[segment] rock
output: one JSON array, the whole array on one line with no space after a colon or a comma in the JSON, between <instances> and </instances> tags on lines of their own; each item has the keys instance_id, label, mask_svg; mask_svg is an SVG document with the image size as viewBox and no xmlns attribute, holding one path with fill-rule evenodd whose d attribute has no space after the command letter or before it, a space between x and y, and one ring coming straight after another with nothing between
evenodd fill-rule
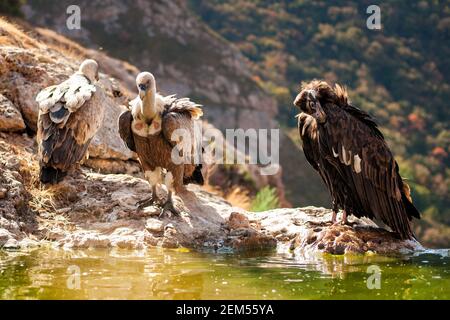
<instances>
[{"instance_id":1,"label":"rock","mask_svg":"<svg viewBox=\"0 0 450 320\"><path fill-rule=\"evenodd\" d=\"M20 243L15 239L11 238L1 247L4 249L19 249L20 247Z\"/></svg>"},{"instance_id":2,"label":"rock","mask_svg":"<svg viewBox=\"0 0 450 320\"><path fill-rule=\"evenodd\" d=\"M102 173L113 173L117 174L122 173L131 174L135 175L141 173L141 168L138 162L132 161L128 161L108 159L90 158L83 162L84 166L94 169Z\"/></svg>"},{"instance_id":3,"label":"rock","mask_svg":"<svg viewBox=\"0 0 450 320\"><path fill-rule=\"evenodd\" d=\"M228 225L231 230L235 229L246 228L250 228L250 224L249 220L244 214L236 212L232 212L228 220Z\"/></svg>"},{"instance_id":4,"label":"rock","mask_svg":"<svg viewBox=\"0 0 450 320\"><path fill-rule=\"evenodd\" d=\"M285 248L289 248L295 255L302 256L306 253L315 253L320 252L338 255L349 253L360 253L375 252L381 254L390 254L402 252L410 252L423 249L417 241L413 240L408 240L402 241L397 238L391 233L379 228L370 220L351 217L350 221L354 226L340 225L333 225L330 223L332 214L332 210L321 208L307 207L298 209L279 209L267 212L255 213L255 219L260 221L262 229L266 230L270 234L275 236L280 243L286 243Z\"/></svg>"},{"instance_id":5,"label":"rock","mask_svg":"<svg viewBox=\"0 0 450 320\"><path fill-rule=\"evenodd\" d=\"M3 188L1 188L0 191L0 200L5 199L7 196L7 189Z\"/></svg>"},{"instance_id":6,"label":"rock","mask_svg":"<svg viewBox=\"0 0 450 320\"><path fill-rule=\"evenodd\" d=\"M0 229L0 247L2 247L13 237L11 233L8 230L4 229Z\"/></svg>"},{"instance_id":7,"label":"rock","mask_svg":"<svg viewBox=\"0 0 450 320\"><path fill-rule=\"evenodd\" d=\"M145 226L147 230L154 233L163 232L164 230L164 226L162 221L158 219L152 218L148 219L147 218L146 224Z\"/></svg>"},{"instance_id":8,"label":"rock","mask_svg":"<svg viewBox=\"0 0 450 320\"><path fill-rule=\"evenodd\" d=\"M136 158L136 155L127 148L119 135L118 128L118 119L120 115L125 109L123 106L116 105L113 100L107 98L106 105L105 119L102 126L92 140L88 151L90 157L101 159L130 160L128 159Z\"/></svg>"},{"instance_id":9,"label":"rock","mask_svg":"<svg viewBox=\"0 0 450 320\"><path fill-rule=\"evenodd\" d=\"M26 127L21 114L19 110L15 107L13 103L7 99L4 95L0 94L0 131L7 131L11 132L18 131L23 131Z\"/></svg>"}]
</instances>

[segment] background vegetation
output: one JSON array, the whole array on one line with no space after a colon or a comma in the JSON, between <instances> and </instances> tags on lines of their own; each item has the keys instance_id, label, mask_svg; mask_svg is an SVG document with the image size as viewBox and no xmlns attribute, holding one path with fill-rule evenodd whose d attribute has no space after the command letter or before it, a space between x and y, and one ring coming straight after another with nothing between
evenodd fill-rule
<instances>
[{"instance_id":1,"label":"background vegetation","mask_svg":"<svg viewBox=\"0 0 450 320\"><path fill-rule=\"evenodd\" d=\"M210 1L190 0L190 6L208 25L238 47L253 62L254 76L263 87L278 99L279 107L279 120L288 131L295 127L294 110L291 106L301 81L308 81L314 78L322 78L332 83L339 82L348 86L353 103L377 117L400 165L403 176L408 179L413 191L414 201L426 217L450 225L450 130L449 126L450 112L448 104L450 100L450 10L448 1L386 1L380 3L382 30L369 30L366 26L366 10L372 1L326 1L296 0L292 1L252 0Z\"/></svg>"},{"instance_id":2,"label":"background vegetation","mask_svg":"<svg viewBox=\"0 0 450 320\"><path fill-rule=\"evenodd\" d=\"M277 190L268 186L259 191L256 195L251 205L250 211L257 212L261 212L270 210L278 208L280 206L276 191Z\"/></svg>"},{"instance_id":3,"label":"background vegetation","mask_svg":"<svg viewBox=\"0 0 450 320\"><path fill-rule=\"evenodd\" d=\"M21 10L20 12L21 5L25 3L25 0L1 0L0 3L0 11L2 14L14 16L22 16Z\"/></svg>"}]
</instances>

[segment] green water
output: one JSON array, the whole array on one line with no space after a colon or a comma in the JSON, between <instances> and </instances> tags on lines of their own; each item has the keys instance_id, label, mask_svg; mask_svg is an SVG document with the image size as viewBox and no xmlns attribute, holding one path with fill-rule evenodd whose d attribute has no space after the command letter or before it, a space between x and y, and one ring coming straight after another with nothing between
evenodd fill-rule
<instances>
[{"instance_id":1,"label":"green water","mask_svg":"<svg viewBox=\"0 0 450 320\"><path fill-rule=\"evenodd\" d=\"M0 252L0 299L450 299L450 259L449 250L429 251L419 254L398 258L375 256L318 256L295 258L277 253L252 255L213 254L192 253L185 250L171 250L153 249L142 251L100 250L68 251L47 249L39 249L28 252ZM367 289L367 279L372 275L366 271L371 264L380 267L380 289Z\"/></svg>"}]
</instances>

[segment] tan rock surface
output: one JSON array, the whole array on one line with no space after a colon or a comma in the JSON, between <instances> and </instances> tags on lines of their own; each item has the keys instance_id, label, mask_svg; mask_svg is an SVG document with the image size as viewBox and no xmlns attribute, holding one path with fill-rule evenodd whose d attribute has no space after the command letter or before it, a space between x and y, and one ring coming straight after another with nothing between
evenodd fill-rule
<instances>
[{"instance_id":1,"label":"tan rock surface","mask_svg":"<svg viewBox=\"0 0 450 320\"><path fill-rule=\"evenodd\" d=\"M9 131L7 132L21 131L25 130L26 127L22 117L19 110L15 107L13 103L7 99L4 95L0 94L0 131Z\"/></svg>"}]
</instances>

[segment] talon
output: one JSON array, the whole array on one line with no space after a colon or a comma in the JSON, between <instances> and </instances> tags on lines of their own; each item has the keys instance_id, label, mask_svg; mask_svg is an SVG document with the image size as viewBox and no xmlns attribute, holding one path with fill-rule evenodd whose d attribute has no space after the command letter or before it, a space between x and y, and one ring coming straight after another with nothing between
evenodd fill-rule
<instances>
[{"instance_id":1,"label":"talon","mask_svg":"<svg viewBox=\"0 0 450 320\"><path fill-rule=\"evenodd\" d=\"M147 198L138 202L137 201L138 210L141 210L145 208L146 207L153 205L155 203L155 199L154 201L153 197L149 197L151 198Z\"/></svg>"},{"instance_id":2,"label":"talon","mask_svg":"<svg viewBox=\"0 0 450 320\"><path fill-rule=\"evenodd\" d=\"M181 214L181 212L177 209L175 207L172 200L170 199L162 206L161 211L161 215L160 213L159 217L163 217L166 214L170 212L172 214L176 216L180 216Z\"/></svg>"},{"instance_id":3,"label":"talon","mask_svg":"<svg viewBox=\"0 0 450 320\"><path fill-rule=\"evenodd\" d=\"M147 207L152 206L156 204L157 206L160 202L160 201L156 196L152 196L150 197L145 199L138 202L137 201L138 210L142 210Z\"/></svg>"},{"instance_id":4,"label":"talon","mask_svg":"<svg viewBox=\"0 0 450 320\"><path fill-rule=\"evenodd\" d=\"M145 207L152 206L152 205L160 203L160 201L157 195L157 193L156 186L152 186L152 196L141 201L137 202L138 210L141 210L145 208Z\"/></svg>"}]
</instances>

